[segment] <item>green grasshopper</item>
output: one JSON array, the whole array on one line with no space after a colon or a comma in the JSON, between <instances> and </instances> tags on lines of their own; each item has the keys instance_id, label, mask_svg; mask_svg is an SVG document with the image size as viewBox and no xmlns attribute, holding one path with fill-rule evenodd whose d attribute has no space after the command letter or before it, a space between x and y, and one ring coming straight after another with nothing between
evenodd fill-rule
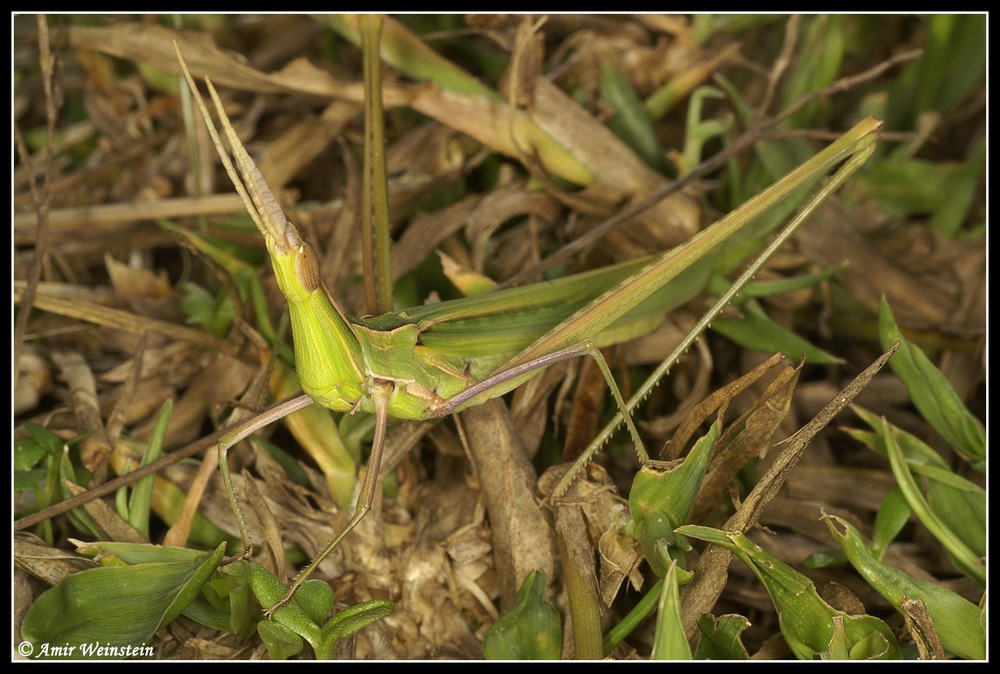
<instances>
[{"instance_id":1,"label":"green grasshopper","mask_svg":"<svg viewBox=\"0 0 1000 674\"><path fill-rule=\"evenodd\" d=\"M224 165L266 243L278 285L288 301L298 376L305 394L271 407L266 413L233 429L219 444L220 464L227 493L238 523L246 555L252 550L246 522L239 506L226 459L227 449L262 427L312 403L341 412L364 411L375 415L375 432L368 470L349 523L294 580L286 595L268 613L288 603L302 583L362 520L372 507L389 419L422 420L443 417L510 392L550 364L581 356L592 356L600 367L643 462L648 456L609 368L598 349L651 331L670 308L686 298L677 285L690 285L706 272L711 253L769 208L783 200L808 181L839 167L778 236L783 241L873 153L881 123L868 117L792 173L683 244L659 256L549 282L367 318L348 317L324 286L314 252L288 220L228 121L215 88L205 79L233 156L230 160L212 117L175 45L184 75L195 97ZM750 271L757 269L777 246L773 244Z\"/></svg>"}]
</instances>

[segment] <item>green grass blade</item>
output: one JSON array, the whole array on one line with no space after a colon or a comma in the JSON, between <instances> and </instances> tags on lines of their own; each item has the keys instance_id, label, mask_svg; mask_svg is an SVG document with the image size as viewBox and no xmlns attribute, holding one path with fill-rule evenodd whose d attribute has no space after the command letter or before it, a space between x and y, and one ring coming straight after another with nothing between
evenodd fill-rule
<instances>
[{"instance_id":1,"label":"green grass blade","mask_svg":"<svg viewBox=\"0 0 1000 674\"><path fill-rule=\"evenodd\" d=\"M677 563L672 563L669 568L664 579L665 591L661 593L657 616L653 648L651 656L651 660L692 660L692 653L683 626L678 584Z\"/></svg>"},{"instance_id":2,"label":"green grass blade","mask_svg":"<svg viewBox=\"0 0 1000 674\"><path fill-rule=\"evenodd\" d=\"M967 458L978 472L986 472L986 438L985 427L968 409L945 377L919 348L904 338L895 321L887 301L883 297L879 312L880 337L883 348L899 340L901 348L890 362L893 371L905 385L916 408L938 433L958 452Z\"/></svg>"},{"instance_id":3,"label":"green grass blade","mask_svg":"<svg viewBox=\"0 0 1000 674\"><path fill-rule=\"evenodd\" d=\"M883 422L881 432L888 454L894 476L908 503L923 524L942 544L959 569L985 587L986 581L985 567L979 563L977 556L935 513L924 498L919 487L907 467L901 451L887 423Z\"/></svg>"},{"instance_id":4,"label":"green grass blade","mask_svg":"<svg viewBox=\"0 0 1000 674\"><path fill-rule=\"evenodd\" d=\"M765 587L776 609L782 634L797 659L810 660L819 657L829 660L847 656L867 659L899 659L901 654L897 640L891 629L880 619L867 615L850 615L832 607L821 598L813 582L741 533L727 532L700 526L684 526L676 533L720 545L734 553L754 574Z\"/></svg>"},{"instance_id":5,"label":"green grass blade","mask_svg":"<svg viewBox=\"0 0 1000 674\"><path fill-rule=\"evenodd\" d=\"M137 481L129 503L129 523L148 540L152 493L156 476L150 475ZM173 407L173 401L168 399L162 407L152 434L143 455L142 466L147 465L157 460L162 454L163 446Z\"/></svg>"}]
</instances>

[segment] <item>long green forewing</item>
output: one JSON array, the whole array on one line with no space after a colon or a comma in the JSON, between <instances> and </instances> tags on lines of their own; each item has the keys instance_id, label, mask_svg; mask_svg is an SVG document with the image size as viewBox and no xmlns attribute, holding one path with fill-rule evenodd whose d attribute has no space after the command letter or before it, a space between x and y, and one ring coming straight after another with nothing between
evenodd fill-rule
<instances>
[{"instance_id":1,"label":"long green forewing","mask_svg":"<svg viewBox=\"0 0 1000 674\"><path fill-rule=\"evenodd\" d=\"M710 270L714 252L763 213L839 163L873 145L882 123L868 117L796 170L684 244L665 254L561 279L474 297L410 309L361 323L384 331L412 322L421 327L420 344L433 354L471 358L513 356L506 362L493 365L499 369L516 366L586 339L600 346L628 340L654 329L666 312L692 297L701 287ZM478 375L488 374L492 369L473 368Z\"/></svg>"},{"instance_id":2,"label":"long green forewing","mask_svg":"<svg viewBox=\"0 0 1000 674\"><path fill-rule=\"evenodd\" d=\"M530 360L544 353L567 345L595 334L637 305L654 292L703 259L721 244L769 209L818 176L825 175L830 169L873 144L882 123L868 116L825 149L773 185L686 242L658 258L642 270L599 297L527 348L512 361L512 365Z\"/></svg>"}]
</instances>

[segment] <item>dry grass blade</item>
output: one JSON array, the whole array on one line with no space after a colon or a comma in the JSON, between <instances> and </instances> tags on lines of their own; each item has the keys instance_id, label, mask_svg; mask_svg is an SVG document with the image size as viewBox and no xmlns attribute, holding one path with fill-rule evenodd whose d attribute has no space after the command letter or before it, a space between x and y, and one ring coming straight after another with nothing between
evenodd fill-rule
<instances>
[{"instance_id":1,"label":"dry grass blade","mask_svg":"<svg viewBox=\"0 0 1000 674\"><path fill-rule=\"evenodd\" d=\"M753 528L783 485L788 475L801 459L804 452L816 434L823 428L862 391L898 348L897 344L878 358L825 406L813 419L782 443L786 445L776 460L757 483L723 527L727 531L747 532ZM711 546L701 557L694 571L696 579L682 591L683 614L685 631L690 637L696 632L698 616L711 612L726 583L729 563L733 554L717 546Z\"/></svg>"},{"instance_id":2,"label":"dry grass blade","mask_svg":"<svg viewBox=\"0 0 1000 674\"><path fill-rule=\"evenodd\" d=\"M202 331L150 318L141 317L127 311L96 305L91 305L61 298L54 293L36 296L34 307L65 316L140 335L146 332L158 333L168 337L226 354L234 355L238 352L238 348L225 340L214 337ZM24 290L23 282L14 280L14 300L17 304L22 301Z\"/></svg>"},{"instance_id":3,"label":"dry grass blade","mask_svg":"<svg viewBox=\"0 0 1000 674\"><path fill-rule=\"evenodd\" d=\"M663 459L676 459L684 452L690 439L696 430L714 413L730 400L764 376L768 371L782 362L783 354L775 354L750 372L715 392L692 409L665 448Z\"/></svg>"},{"instance_id":4,"label":"dry grass blade","mask_svg":"<svg viewBox=\"0 0 1000 674\"><path fill-rule=\"evenodd\" d=\"M728 486L751 459L764 457L768 451L773 437L787 417L799 376L804 365L804 360L796 367L786 367L779 373L755 402L750 410L734 423L720 441L721 448L708 468L692 514L692 521L701 521L708 512L723 503Z\"/></svg>"}]
</instances>

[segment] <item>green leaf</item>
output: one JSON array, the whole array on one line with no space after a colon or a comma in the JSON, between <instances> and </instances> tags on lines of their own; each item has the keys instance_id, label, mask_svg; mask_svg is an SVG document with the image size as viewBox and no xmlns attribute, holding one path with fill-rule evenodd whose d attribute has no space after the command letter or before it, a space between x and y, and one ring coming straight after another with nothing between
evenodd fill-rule
<instances>
[{"instance_id":1,"label":"green leaf","mask_svg":"<svg viewBox=\"0 0 1000 674\"><path fill-rule=\"evenodd\" d=\"M840 550L821 550L810 554L801 562L801 566L806 569L821 569L842 565L847 561L845 556Z\"/></svg>"},{"instance_id":2,"label":"green leaf","mask_svg":"<svg viewBox=\"0 0 1000 674\"><path fill-rule=\"evenodd\" d=\"M25 470L15 471L13 477L13 487L15 491L20 491L31 488L37 485L43 480L47 473L46 469L42 468L34 468L29 470Z\"/></svg>"},{"instance_id":3,"label":"green leaf","mask_svg":"<svg viewBox=\"0 0 1000 674\"><path fill-rule=\"evenodd\" d=\"M728 115L723 119L702 119L702 111L705 99L710 98L724 98L724 93L717 88L702 86L695 89L689 98L685 138L683 153L679 168L681 174L687 174L702 162L704 147L711 139L718 137L724 137L731 128L734 120L732 115Z\"/></svg>"},{"instance_id":4,"label":"green leaf","mask_svg":"<svg viewBox=\"0 0 1000 674\"><path fill-rule=\"evenodd\" d=\"M904 217L931 213L947 202L949 195L948 189L960 167L955 164L947 164L911 159L886 159L873 166L870 172L858 178L859 184L863 186L868 195L876 199L883 212L891 217Z\"/></svg>"},{"instance_id":5,"label":"green leaf","mask_svg":"<svg viewBox=\"0 0 1000 674\"><path fill-rule=\"evenodd\" d=\"M492 90L467 73L460 67L435 52L423 41L411 32L400 22L390 20L385 22L380 48L382 59L412 79L419 81L428 80L446 90L458 93L493 98L498 97ZM346 15L329 15L328 20L330 28L346 39L357 45L362 44L357 25L358 21Z\"/></svg>"},{"instance_id":6,"label":"green leaf","mask_svg":"<svg viewBox=\"0 0 1000 674\"><path fill-rule=\"evenodd\" d=\"M129 505L128 522L148 540L149 536L150 507L156 475L149 475L137 481L134 487ZM172 411L173 400L168 399L162 407L152 434L144 452L141 465L145 466L157 460L161 456L164 442Z\"/></svg>"},{"instance_id":7,"label":"green leaf","mask_svg":"<svg viewBox=\"0 0 1000 674\"><path fill-rule=\"evenodd\" d=\"M258 625L258 631L274 659L286 658L299 652L302 646L299 636L311 645L318 659L331 659L338 642L345 637L389 615L395 606L392 602L384 600L372 600L355 605L337 614L321 628L318 623L322 622L332 607L334 599L332 589L323 581L315 579L304 582L289 603L275 611L270 619L262 620ZM288 590L275 575L257 564L242 562L247 576L252 589L263 607L271 607L278 603Z\"/></svg>"},{"instance_id":8,"label":"green leaf","mask_svg":"<svg viewBox=\"0 0 1000 674\"><path fill-rule=\"evenodd\" d=\"M546 574L534 570L525 580L520 589L516 605L499 619L487 632L484 641L484 656L490 660L556 660L560 658L562 645L562 630L560 614L555 608L545 602L544 597L547 587Z\"/></svg>"},{"instance_id":9,"label":"green leaf","mask_svg":"<svg viewBox=\"0 0 1000 674\"><path fill-rule=\"evenodd\" d=\"M232 612L230 606L226 604L216 605L207 600L203 593L210 587L210 583L206 583L202 588L203 594L197 595L194 599L183 611L184 616L201 624L223 632L232 632L241 636L246 636L245 630L235 628L233 624Z\"/></svg>"},{"instance_id":10,"label":"green leaf","mask_svg":"<svg viewBox=\"0 0 1000 674\"><path fill-rule=\"evenodd\" d=\"M303 607L295 596L289 603L274 611L272 617L258 624L258 633L262 624L269 622L277 623L305 639L315 650L319 649L322 638L320 627ZM241 562L247 565L250 587L263 608L271 608L283 599L288 590L280 580L271 572L255 563ZM284 648L285 641L280 641L280 648ZM274 634L285 634L279 630L275 630Z\"/></svg>"},{"instance_id":11,"label":"green leaf","mask_svg":"<svg viewBox=\"0 0 1000 674\"><path fill-rule=\"evenodd\" d=\"M225 543L221 543L212 554L208 556L174 596L165 611L157 630L161 629L171 622L186 609L202 591L202 588L216 570L222 560L225 550Z\"/></svg>"},{"instance_id":12,"label":"green leaf","mask_svg":"<svg viewBox=\"0 0 1000 674\"><path fill-rule=\"evenodd\" d=\"M690 515L703 476L722 430L722 421L718 418L706 435L699 439L683 462L665 471L653 462L646 463L636 476L630 491L629 500L633 521L627 533L640 541L644 555L658 576L664 577L673 560L683 561L683 554L691 548L684 538L674 533L675 528L686 521Z\"/></svg>"},{"instance_id":13,"label":"green leaf","mask_svg":"<svg viewBox=\"0 0 1000 674\"><path fill-rule=\"evenodd\" d=\"M180 305L186 314L188 324L202 327L209 333L219 337L225 336L231 326L235 311L233 302L227 293L220 291L215 297L204 288L193 282L180 284L179 289L185 295Z\"/></svg>"},{"instance_id":14,"label":"green leaf","mask_svg":"<svg viewBox=\"0 0 1000 674\"><path fill-rule=\"evenodd\" d=\"M103 565L134 565L156 563L181 562L189 563L194 562L204 556L205 552L188 548L169 546L152 545L145 543L131 543L108 541L100 541L91 543L82 543L77 545L77 551L81 554L97 557L99 562Z\"/></svg>"},{"instance_id":15,"label":"green leaf","mask_svg":"<svg viewBox=\"0 0 1000 674\"><path fill-rule=\"evenodd\" d=\"M692 655L683 625L678 583L677 565L674 561L666 572L664 590L660 597L651 660L692 660Z\"/></svg>"},{"instance_id":16,"label":"green leaf","mask_svg":"<svg viewBox=\"0 0 1000 674\"><path fill-rule=\"evenodd\" d=\"M229 619L228 625L218 628L234 633L241 637L247 636L254 631L257 607L252 597L252 592L249 586L248 573L232 575L225 572L234 565L230 564L223 568L206 586L204 594L206 601L211 600L214 606L218 603L225 603ZM198 615L192 614L192 618L201 621Z\"/></svg>"},{"instance_id":17,"label":"green leaf","mask_svg":"<svg viewBox=\"0 0 1000 674\"><path fill-rule=\"evenodd\" d=\"M59 584L42 594L29 609L22 624L22 633L25 640L35 645L36 653L43 644L79 645L75 652L67 655L73 658L102 657L98 654L88 654L83 645L88 644L108 645L113 647L150 645L156 633L180 614L195 598L221 561L224 553L224 545L220 545L213 553L203 553L193 560L93 568L68 576Z\"/></svg>"},{"instance_id":18,"label":"green leaf","mask_svg":"<svg viewBox=\"0 0 1000 674\"><path fill-rule=\"evenodd\" d=\"M887 492L876 516L873 532L874 554L881 560L890 543L896 538L909 519L912 511L898 485L896 485Z\"/></svg>"},{"instance_id":19,"label":"green leaf","mask_svg":"<svg viewBox=\"0 0 1000 674\"><path fill-rule=\"evenodd\" d=\"M851 431L851 435L882 456L889 457L882 426L887 426L909 470L922 477L921 485L926 498L926 504L935 519L963 543L977 557L984 557L987 553L987 509L985 489L955 473L938 453L915 436L887 423L882 419L860 408L855 407L856 414L880 433L870 433L857 430ZM875 536L877 549L888 544L879 534L880 523L877 518ZM911 505L900 490L900 496L904 501L903 506L909 515ZM897 513L896 519L904 517L904 513Z\"/></svg>"},{"instance_id":20,"label":"green leaf","mask_svg":"<svg viewBox=\"0 0 1000 674\"><path fill-rule=\"evenodd\" d=\"M304 582L295 594L295 599L302 607L305 612L312 621L318 624L325 620L333 607L334 597L333 591L329 584L318 579L311 579Z\"/></svg>"},{"instance_id":21,"label":"green leaf","mask_svg":"<svg viewBox=\"0 0 1000 674\"><path fill-rule=\"evenodd\" d=\"M836 14L818 14L803 20L803 34L801 38L801 51L797 54L792 68L785 76L781 94L784 106L790 105L809 93L814 92L832 83L838 75L845 52L845 45L849 36L846 24L847 16ZM818 101L805 106L794 114L788 121L789 128L799 128L820 122L825 116L818 113L823 102Z\"/></svg>"},{"instance_id":22,"label":"green leaf","mask_svg":"<svg viewBox=\"0 0 1000 674\"><path fill-rule=\"evenodd\" d=\"M667 171L668 165L644 105L622 73L609 61L602 59L600 66L600 96L614 111L614 115L607 122L609 128L628 145L651 167L662 173Z\"/></svg>"},{"instance_id":23,"label":"green leaf","mask_svg":"<svg viewBox=\"0 0 1000 674\"><path fill-rule=\"evenodd\" d=\"M746 285L740 292L740 297L756 298L773 296L809 288L817 285L823 281L828 280L847 267L849 263L845 261L815 272L799 274L791 277L772 280L755 280Z\"/></svg>"},{"instance_id":24,"label":"green leaf","mask_svg":"<svg viewBox=\"0 0 1000 674\"><path fill-rule=\"evenodd\" d=\"M986 152L986 142L982 141L970 153L965 163L950 176L946 186L949 198L936 209L932 215L929 224L947 237L954 239L958 236L962 225L966 220L972 207L980 181L980 176L985 168Z\"/></svg>"},{"instance_id":25,"label":"green leaf","mask_svg":"<svg viewBox=\"0 0 1000 674\"><path fill-rule=\"evenodd\" d=\"M920 599L925 605L944 648L961 658L977 660L985 659L986 649L986 637L984 625L980 621L981 612L977 606L937 583L917 580L897 569L887 566L873 557L857 531L846 520L830 515L824 515L827 526L842 548L853 566L875 590L891 603L896 610L901 612L902 601L909 599Z\"/></svg>"},{"instance_id":26,"label":"green leaf","mask_svg":"<svg viewBox=\"0 0 1000 674\"><path fill-rule=\"evenodd\" d=\"M720 545L734 553L757 577L765 587L776 609L782 634L795 656L800 659L810 660L817 657L828 659L857 655L866 659L901 659L901 651L892 630L880 619L867 615L851 615L833 608L821 598L811 580L753 542L742 533L721 531L701 526L686 526L678 529L678 533Z\"/></svg>"},{"instance_id":27,"label":"green leaf","mask_svg":"<svg viewBox=\"0 0 1000 674\"><path fill-rule=\"evenodd\" d=\"M882 435L885 442L893 474L910 507L924 525L944 547L955 564L961 571L985 587L986 583L986 574L984 565L978 563L977 556L946 523L939 518L923 497L920 489L908 468L898 444L893 436L887 423L883 422Z\"/></svg>"},{"instance_id":28,"label":"green leaf","mask_svg":"<svg viewBox=\"0 0 1000 674\"><path fill-rule=\"evenodd\" d=\"M335 648L339 641L371 624L383 619L391 614L394 609L394 603L387 600L370 600L350 607L334 616L322 629L322 638L320 648L317 652L317 658L331 659Z\"/></svg>"},{"instance_id":29,"label":"green leaf","mask_svg":"<svg viewBox=\"0 0 1000 674\"><path fill-rule=\"evenodd\" d=\"M285 660L294 655L298 654L303 649L304 645L302 638L292 630L272 620L261 620L257 626L258 633L267 649L271 660Z\"/></svg>"},{"instance_id":30,"label":"green leaf","mask_svg":"<svg viewBox=\"0 0 1000 674\"><path fill-rule=\"evenodd\" d=\"M836 364L842 362L840 359L774 322L766 314L757 301L751 300L742 304L743 318L737 319L720 318L713 321L711 328L740 346L766 353L781 352L795 361L804 353L808 362L812 364Z\"/></svg>"},{"instance_id":31,"label":"green leaf","mask_svg":"<svg viewBox=\"0 0 1000 674\"><path fill-rule=\"evenodd\" d=\"M663 588L664 579L660 577L657 581L620 622L609 630L605 636L603 645L605 655L609 655L613 649L644 621L648 615L652 613L659 603L659 598Z\"/></svg>"},{"instance_id":32,"label":"green leaf","mask_svg":"<svg viewBox=\"0 0 1000 674\"><path fill-rule=\"evenodd\" d=\"M39 486L40 497L39 507L45 507L51 503L44 492L45 485L39 483L49 474L49 469L43 466L35 467L47 457L56 462L62 456L63 440L45 427L26 421L23 428L28 432L29 436L16 438L14 442L13 464L14 472L14 490L19 491Z\"/></svg>"},{"instance_id":33,"label":"green leaf","mask_svg":"<svg viewBox=\"0 0 1000 674\"><path fill-rule=\"evenodd\" d=\"M912 128L918 116L931 110L946 116L978 88L984 88L987 48L986 15L967 15L940 13L925 17L926 25L923 29L928 36L922 56L906 68L901 76L896 78L891 88L889 128Z\"/></svg>"},{"instance_id":34,"label":"green leaf","mask_svg":"<svg viewBox=\"0 0 1000 674\"><path fill-rule=\"evenodd\" d=\"M900 348L890 361L891 368L906 387L915 406L924 418L953 448L972 462L972 466L979 472L985 472L986 452L985 427L966 407L948 381L920 349L905 339L895 322L887 301L883 298L880 306L879 317L881 343L883 348L889 348L895 341L900 341Z\"/></svg>"},{"instance_id":35,"label":"green leaf","mask_svg":"<svg viewBox=\"0 0 1000 674\"><path fill-rule=\"evenodd\" d=\"M250 581L249 562L241 560L224 566L220 569L220 573L213 578L211 591L206 591L206 596L216 596L228 598L230 614L230 623L229 630L236 634L245 635L253 631L257 620L260 616L258 605L254 599Z\"/></svg>"},{"instance_id":36,"label":"green leaf","mask_svg":"<svg viewBox=\"0 0 1000 674\"><path fill-rule=\"evenodd\" d=\"M62 499L70 499L73 495L65 485L66 482L82 484L77 478L75 469L70 459L69 453L63 452L59 457L57 477L59 490ZM103 533L83 507L79 507L68 511L67 516L76 528L96 539L103 538Z\"/></svg>"},{"instance_id":37,"label":"green leaf","mask_svg":"<svg viewBox=\"0 0 1000 674\"><path fill-rule=\"evenodd\" d=\"M13 466L15 471L26 471L34 467L47 455L56 455L60 452L63 444L61 439L46 428L30 422L26 422L23 427L28 431L29 436L15 439L14 444Z\"/></svg>"},{"instance_id":38,"label":"green leaf","mask_svg":"<svg viewBox=\"0 0 1000 674\"><path fill-rule=\"evenodd\" d=\"M695 655L696 660L749 660L749 655L741 640L741 635L751 624L747 618L739 615L724 615L717 618L707 613L701 615L698 620L700 639Z\"/></svg>"}]
</instances>

